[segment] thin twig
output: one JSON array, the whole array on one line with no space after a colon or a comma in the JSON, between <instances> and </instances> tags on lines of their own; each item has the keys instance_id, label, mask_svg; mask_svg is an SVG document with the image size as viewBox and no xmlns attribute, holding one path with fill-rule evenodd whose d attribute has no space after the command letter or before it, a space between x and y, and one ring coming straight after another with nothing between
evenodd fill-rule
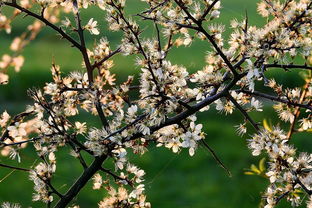
<instances>
[{"instance_id":1,"label":"thin twig","mask_svg":"<svg viewBox=\"0 0 312 208\"><path fill-rule=\"evenodd\" d=\"M101 66L103 63L116 54L121 52L120 46L119 48L118 48L114 51L113 51L106 56L102 59L99 61L94 63L91 68L93 69Z\"/></svg>"},{"instance_id":2,"label":"thin twig","mask_svg":"<svg viewBox=\"0 0 312 208\"><path fill-rule=\"evenodd\" d=\"M192 16L188 10L183 4L180 0L174 0L176 3L187 15L198 27L196 30L204 34L209 41L220 56L231 71L232 72L234 76L238 76L238 74L237 72L229 60L217 44L214 39L202 26L201 22L197 20Z\"/></svg>"},{"instance_id":3,"label":"thin twig","mask_svg":"<svg viewBox=\"0 0 312 208\"><path fill-rule=\"evenodd\" d=\"M289 194L289 191L287 191L285 192L278 197L275 201L276 204L280 202L279 201L285 197Z\"/></svg>"},{"instance_id":4,"label":"thin twig","mask_svg":"<svg viewBox=\"0 0 312 208\"><path fill-rule=\"evenodd\" d=\"M163 6L169 2L171 0L164 0L164 1L153 7L148 10L141 12L141 14L145 14L149 13L150 14L151 13L156 9L162 6Z\"/></svg>"},{"instance_id":5,"label":"thin twig","mask_svg":"<svg viewBox=\"0 0 312 208\"><path fill-rule=\"evenodd\" d=\"M219 158L214 151L205 141L205 140L202 139L201 141L202 143L212 155L213 157L227 173L229 177L232 177L232 175L230 171L225 165Z\"/></svg>"},{"instance_id":6,"label":"thin twig","mask_svg":"<svg viewBox=\"0 0 312 208\"><path fill-rule=\"evenodd\" d=\"M291 69L305 69L312 70L312 66L304 65L288 64L285 65L281 64L265 64L264 67L267 68L276 68Z\"/></svg>"},{"instance_id":7,"label":"thin twig","mask_svg":"<svg viewBox=\"0 0 312 208\"><path fill-rule=\"evenodd\" d=\"M256 131L259 131L260 130L258 125L248 114L244 108L243 110L243 108L229 93L228 97L230 100L243 115L252 125Z\"/></svg>"},{"instance_id":8,"label":"thin twig","mask_svg":"<svg viewBox=\"0 0 312 208\"><path fill-rule=\"evenodd\" d=\"M64 196L58 192L51 183L51 181L50 180L46 180L46 181L42 179L40 180L42 180L49 186L53 193L54 193L61 198Z\"/></svg>"},{"instance_id":9,"label":"thin twig","mask_svg":"<svg viewBox=\"0 0 312 208\"><path fill-rule=\"evenodd\" d=\"M294 118L291 124L290 125L290 126L289 130L287 134L287 138L289 141L295 129L295 125L298 118L300 114L300 107L296 107L294 113L293 112ZM304 101L308 92L310 84L308 80L307 83L304 85L303 90L301 93L299 101L299 104L302 104Z\"/></svg>"},{"instance_id":10,"label":"thin twig","mask_svg":"<svg viewBox=\"0 0 312 208\"><path fill-rule=\"evenodd\" d=\"M133 27L126 18L123 14L119 7L112 1L111 4L118 10L120 18L123 20L129 29L130 31L133 35L137 43L137 48L143 56L144 58L147 62L149 72L151 73L152 79L159 93L161 93L161 91L155 75L152 67L150 62L150 58L147 55L147 54L144 49L142 45L141 41L139 37L139 33L138 31L134 31Z\"/></svg>"},{"instance_id":11,"label":"thin twig","mask_svg":"<svg viewBox=\"0 0 312 208\"><path fill-rule=\"evenodd\" d=\"M3 147L8 146L12 146L19 145L30 142L36 141L42 138L39 137L37 137L27 140L19 142L9 143L8 144L4 142L1 142L0 144L0 148L2 146Z\"/></svg>"},{"instance_id":12,"label":"thin twig","mask_svg":"<svg viewBox=\"0 0 312 208\"><path fill-rule=\"evenodd\" d=\"M270 100L279 102L284 103L288 105L297 106L303 108L309 109L312 110L312 106L310 105L306 105L298 103L293 102L288 100L283 99L276 96L274 96L267 94L255 91L253 92L246 90L237 90L238 92L242 92L251 96L255 96L265 98Z\"/></svg>"},{"instance_id":13,"label":"thin twig","mask_svg":"<svg viewBox=\"0 0 312 208\"><path fill-rule=\"evenodd\" d=\"M0 162L0 167L1 167L17 170L29 172L30 170L31 169L27 169L13 166L2 164Z\"/></svg>"},{"instance_id":14,"label":"thin twig","mask_svg":"<svg viewBox=\"0 0 312 208\"><path fill-rule=\"evenodd\" d=\"M81 44L80 50L83 57L83 58L87 71L89 83L89 85L91 85L93 81L93 71L89 58L87 51L85 42L83 29L81 23L80 15L79 11L78 11L75 16L76 23L77 27L77 31L80 41L80 46Z\"/></svg>"},{"instance_id":15,"label":"thin twig","mask_svg":"<svg viewBox=\"0 0 312 208\"><path fill-rule=\"evenodd\" d=\"M77 48L80 50L81 48L80 44L71 37L64 32L63 30L47 20L48 19L43 18L42 16L32 12L31 11L20 6L15 2L9 3L11 2L1 2L6 5L17 9L21 11L22 12L26 13L26 14L35 18L41 21L54 30L59 33L62 37L66 39L71 43Z\"/></svg>"},{"instance_id":16,"label":"thin twig","mask_svg":"<svg viewBox=\"0 0 312 208\"><path fill-rule=\"evenodd\" d=\"M101 167L101 168L100 170L112 176L115 180L115 181L119 180L121 181L125 181L132 187L133 187L133 183L128 179L127 178L123 178L117 175L110 170L106 169Z\"/></svg>"},{"instance_id":17,"label":"thin twig","mask_svg":"<svg viewBox=\"0 0 312 208\"><path fill-rule=\"evenodd\" d=\"M211 3L213 4L211 4L207 7L206 8L203 14L199 20L199 22L200 22L204 21L209 12L213 9L214 5L219 1L221 0L215 0Z\"/></svg>"}]
</instances>

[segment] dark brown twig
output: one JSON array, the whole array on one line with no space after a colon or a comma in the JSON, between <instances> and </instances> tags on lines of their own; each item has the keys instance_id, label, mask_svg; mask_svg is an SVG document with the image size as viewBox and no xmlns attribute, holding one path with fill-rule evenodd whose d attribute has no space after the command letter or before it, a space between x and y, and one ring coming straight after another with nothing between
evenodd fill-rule
<instances>
[{"instance_id":1,"label":"dark brown twig","mask_svg":"<svg viewBox=\"0 0 312 208\"><path fill-rule=\"evenodd\" d=\"M55 206L55 208L63 208L67 206L70 202L80 191L90 179L97 171L101 169L101 167L102 163L106 160L107 156L105 155L99 157L98 158L97 156L91 165L86 169L84 171L82 174L73 185L67 192L57 203Z\"/></svg>"},{"instance_id":2,"label":"dark brown twig","mask_svg":"<svg viewBox=\"0 0 312 208\"><path fill-rule=\"evenodd\" d=\"M256 131L259 131L260 130L258 125L248 114L244 108L243 110L243 108L229 93L228 97L230 100L243 115L252 125Z\"/></svg>"},{"instance_id":3,"label":"dark brown twig","mask_svg":"<svg viewBox=\"0 0 312 208\"><path fill-rule=\"evenodd\" d=\"M232 175L230 171L220 159L216 154L212 148L205 142L206 141L202 139L201 141L204 147L206 147L208 151L212 154L213 157L217 162L227 173L230 178Z\"/></svg>"},{"instance_id":4,"label":"dark brown twig","mask_svg":"<svg viewBox=\"0 0 312 208\"><path fill-rule=\"evenodd\" d=\"M255 96L265 98L270 100L279 102L284 103L288 105L295 106L312 110L312 106L310 105L306 105L298 103L293 102L285 99L280 98L276 96L274 96L267 94L255 91L253 92L246 90L237 90L238 92L242 92L251 96Z\"/></svg>"},{"instance_id":5,"label":"dark brown twig","mask_svg":"<svg viewBox=\"0 0 312 208\"><path fill-rule=\"evenodd\" d=\"M71 43L77 48L80 50L81 48L80 44L71 37L65 33L62 29L58 27L40 15L36 14L31 11L20 6L15 2L13 1L12 3L8 2L1 2L6 5L17 9L24 13L37 19L44 23L51 28L61 35L62 37L66 39Z\"/></svg>"},{"instance_id":6,"label":"dark brown twig","mask_svg":"<svg viewBox=\"0 0 312 208\"><path fill-rule=\"evenodd\" d=\"M27 169L13 166L2 164L0 162L0 167L1 167L17 170L29 172L30 170L31 169Z\"/></svg>"}]
</instances>

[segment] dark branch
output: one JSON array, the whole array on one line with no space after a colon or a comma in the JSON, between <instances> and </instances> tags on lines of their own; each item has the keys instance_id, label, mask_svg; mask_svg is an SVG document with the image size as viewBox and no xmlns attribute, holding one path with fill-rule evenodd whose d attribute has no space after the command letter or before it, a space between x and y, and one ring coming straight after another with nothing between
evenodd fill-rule
<instances>
[{"instance_id":1,"label":"dark branch","mask_svg":"<svg viewBox=\"0 0 312 208\"><path fill-rule=\"evenodd\" d=\"M99 100L97 100L95 104L98 114L101 120L102 124L107 131L109 131L110 127L109 129L109 124L106 118L102 109L101 104Z\"/></svg>"},{"instance_id":2,"label":"dark branch","mask_svg":"<svg viewBox=\"0 0 312 208\"><path fill-rule=\"evenodd\" d=\"M84 36L83 29L81 25L81 22L80 15L79 11L78 11L75 17L77 27L77 31L80 41L81 46L80 49L87 71L89 83L90 86L93 81L93 72L92 68L87 51Z\"/></svg>"},{"instance_id":3,"label":"dark branch","mask_svg":"<svg viewBox=\"0 0 312 208\"><path fill-rule=\"evenodd\" d=\"M312 195L312 190L310 190L303 184L299 178L297 178L296 183L298 183L302 188L308 195Z\"/></svg>"},{"instance_id":4,"label":"dark branch","mask_svg":"<svg viewBox=\"0 0 312 208\"><path fill-rule=\"evenodd\" d=\"M312 70L312 66L302 65L290 64L286 65L278 64L265 64L264 67L267 68L282 68L286 70L289 69L305 69Z\"/></svg>"},{"instance_id":5,"label":"dark branch","mask_svg":"<svg viewBox=\"0 0 312 208\"><path fill-rule=\"evenodd\" d=\"M151 13L158 8L163 6L169 2L171 0L164 0L164 1L153 7L148 10L142 12L141 14L148 14L146 13L150 14Z\"/></svg>"},{"instance_id":6,"label":"dark branch","mask_svg":"<svg viewBox=\"0 0 312 208\"><path fill-rule=\"evenodd\" d=\"M125 181L132 187L133 187L133 183L128 179L127 178L123 178L117 175L110 170L106 169L101 167L101 168L100 170L112 176L115 180L115 181L119 180L121 181Z\"/></svg>"},{"instance_id":7,"label":"dark branch","mask_svg":"<svg viewBox=\"0 0 312 208\"><path fill-rule=\"evenodd\" d=\"M37 137L27 140L19 142L12 143L8 143L8 144L4 142L2 142L0 143L0 147L3 146L1 147L10 146L21 145L22 144L32 142L40 139L40 137Z\"/></svg>"},{"instance_id":8,"label":"dark branch","mask_svg":"<svg viewBox=\"0 0 312 208\"><path fill-rule=\"evenodd\" d=\"M287 100L274 96L259 92L255 91L253 92L245 90L238 90L238 92L242 92L251 96L255 96L265 98L270 100L279 102L294 106L308 109L312 110L312 106L310 105L306 105L298 103L297 103Z\"/></svg>"},{"instance_id":9,"label":"dark branch","mask_svg":"<svg viewBox=\"0 0 312 208\"><path fill-rule=\"evenodd\" d=\"M207 7L206 8L203 14L199 20L200 22L204 21L209 12L213 9L214 5L220 0L214 0L214 2L210 5Z\"/></svg>"},{"instance_id":10,"label":"dark branch","mask_svg":"<svg viewBox=\"0 0 312 208\"><path fill-rule=\"evenodd\" d=\"M287 191L282 194L277 198L276 198L275 202L277 203L275 204L279 203L280 199L281 200L289 194L289 191Z\"/></svg>"},{"instance_id":11,"label":"dark branch","mask_svg":"<svg viewBox=\"0 0 312 208\"><path fill-rule=\"evenodd\" d=\"M6 5L17 9L21 11L22 12L26 13L26 14L35 18L46 24L48 26L57 32L64 38L66 39L74 45L72 46L74 46L80 50L81 48L80 44L73 39L73 38L66 34L63 30L52 23L50 22L42 16L35 13L18 5L17 3L13 2L12 3L8 2L1 2Z\"/></svg>"},{"instance_id":12,"label":"dark branch","mask_svg":"<svg viewBox=\"0 0 312 208\"><path fill-rule=\"evenodd\" d=\"M67 192L57 203L55 206L55 208L65 208L71 201L80 191L85 185L93 176L97 171L101 169L101 167L102 163L106 160L107 156L105 155L99 157L98 158L97 156L91 165L86 169L84 171L82 174L73 185Z\"/></svg>"},{"instance_id":13,"label":"dark branch","mask_svg":"<svg viewBox=\"0 0 312 208\"><path fill-rule=\"evenodd\" d=\"M1 167L17 170L29 172L30 170L31 169L27 169L13 166L2 164L0 162L0 167Z\"/></svg>"},{"instance_id":14,"label":"dark branch","mask_svg":"<svg viewBox=\"0 0 312 208\"><path fill-rule=\"evenodd\" d=\"M245 74L240 74L236 77L234 77L234 79L220 92L211 96L206 97L205 99L198 103L192 106L188 109L177 115L167 119L159 125L157 125L150 127L150 132L151 134L156 131L162 128L173 124L177 124L182 120L192 115L201 109L217 100L217 99L227 96L228 92ZM136 133L129 137L123 138L123 142L131 141L144 136L143 134L139 132L140 133Z\"/></svg>"},{"instance_id":15,"label":"dark branch","mask_svg":"<svg viewBox=\"0 0 312 208\"><path fill-rule=\"evenodd\" d=\"M243 108L229 93L228 97L230 100L243 115L252 125L255 129L255 130L259 131L260 130L258 124L254 121L253 120L248 114L244 108L243 110Z\"/></svg>"},{"instance_id":16,"label":"dark branch","mask_svg":"<svg viewBox=\"0 0 312 208\"><path fill-rule=\"evenodd\" d=\"M174 0L178 5L187 15L198 27L196 30L202 33L203 33L213 46L214 48L221 57L225 63L231 71L232 72L234 76L238 76L238 74L232 64L220 48L217 44L214 39L202 26L201 22L197 20L191 15L186 7L178 0Z\"/></svg>"},{"instance_id":17,"label":"dark branch","mask_svg":"<svg viewBox=\"0 0 312 208\"><path fill-rule=\"evenodd\" d=\"M101 60L99 62L95 62L92 66L91 68L94 69L101 66L103 63L116 54L122 51L120 50L122 49L118 48L114 51L113 51Z\"/></svg>"},{"instance_id":18,"label":"dark branch","mask_svg":"<svg viewBox=\"0 0 312 208\"><path fill-rule=\"evenodd\" d=\"M212 155L213 157L227 173L230 178L232 175L230 171L219 158L211 147L203 140L201 140L202 143Z\"/></svg>"}]
</instances>

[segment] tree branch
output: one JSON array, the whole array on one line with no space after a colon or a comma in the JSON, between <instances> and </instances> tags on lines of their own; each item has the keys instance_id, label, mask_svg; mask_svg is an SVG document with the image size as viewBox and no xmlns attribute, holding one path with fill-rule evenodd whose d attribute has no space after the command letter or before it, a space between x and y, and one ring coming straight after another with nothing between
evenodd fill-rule
<instances>
[{"instance_id":1,"label":"tree branch","mask_svg":"<svg viewBox=\"0 0 312 208\"><path fill-rule=\"evenodd\" d=\"M40 137L37 137L23 141L19 142L9 143L8 144L4 142L0 142L0 147L3 146L1 147L10 146L21 145L22 144L35 141L40 139Z\"/></svg>"},{"instance_id":2,"label":"tree branch","mask_svg":"<svg viewBox=\"0 0 312 208\"><path fill-rule=\"evenodd\" d=\"M120 46L119 48L118 48L114 51L113 51L102 59L102 60L99 61L94 63L91 68L94 69L101 66L103 63L116 54L120 52L121 52Z\"/></svg>"},{"instance_id":3,"label":"tree branch","mask_svg":"<svg viewBox=\"0 0 312 208\"><path fill-rule=\"evenodd\" d=\"M312 110L312 106L308 105L306 105L289 101L289 100L282 99L278 97L274 96L259 92L255 91L253 92L245 90L237 90L238 92L242 92L249 95L254 96L265 98L270 100L279 102L284 103L288 105L297 106L303 108L309 109Z\"/></svg>"},{"instance_id":4,"label":"tree branch","mask_svg":"<svg viewBox=\"0 0 312 208\"><path fill-rule=\"evenodd\" d=\"M253 120L248 114L244 108L243 110L243 108L229 93L228 97L232 103L236 106L243 115L252 125L256 131L259 131L260 130L258 124L255 122Z\"/></svg>"},{"instance_id":5,"label":"tree branch","mask_svg":"<svg viewBox=\"0 0 312 208\"><path fill-rule=\"evenodd\" d=\"M51 28L61 35L62 37L66 39L71 43L72 43L74 47L79 48L77 49L81 50L81 48L80 44L73 39L73 38L66 34L63 30L52 23L50 22L42 16L35 13L18 5L17 3L13 1L12 3L8 2L1 2L6 5L17 9L21 11L22 12L26 13L26 14L35 18L39 20L44 23Z\"/></svg>"},{"instance_id":6,"label":"tree branch","mask_svg":"<svg viewBox=\"0 0 312 208\"><path fill-rule=\"evenodd\" d=\"M218 99L227 95L229 90L243 77L246 75L244 74L240 74L236 77L234 77L234 79L220 92L211 96L205 98L205 99L198 103L192 106L188 109L177 115L170 118L169 118L163 122L161 124L150 127L150 132L151 134L156 131L164 127L174 124L176 124L182 120L190 116L206 106L212 103ZM123 138L122 141L123 142L134 140L143 136L145 136L143 134L139 132L140 133L136 133L129 137Z\"/></svg>"},{"instance_id":7,"label":"tree branch","mask_svg":"<svg viewBox=\"0 0 312 208\"><path fill-rule=\"evenodd\" d=\"M203 33L213 46L214 48L221 57L226 64L229 68L233 74L234 76L238 76L238 74L237 72L229 60L223 52L219 47L212 36L203 28L201 22L197 20L191 15L186 7L179 1L181 0L174 0L176 3L187 15L198 27L197 29L198 31Z\"/></svg>"},{"instance_id":8,"label":"tree branch","mask_svg":"<svg viewBox=\"0 0 312 208\"><path fill-rule=\"evenodd\" d=\"M29 172L30 170L31 169L27 169L13 166L2 164L0 162L0 167L1 167L17 170Z\"/></svg>"},{"instance_id":9,"label":"tree branch","mask_svg":"<svg viewBox=\"0 0 312 208\"><path fill-rule=\"evenodd\" d=\"M97 171L101 169L101 166L103 162L107 159L107 156L105 155L99 157L98 158L97 156L91 165L86 169L84 171L82 174L73 185L67 192L57 203L55 206L55 208L65 208L71 201L80 191L85 185L93 176Z\"/></svg>"},{"instance_id":10,"label":"tree branch","mask_svg":"<svg viewBox=\"0 0 312 208\"><path fill-rule=\"evenodd\" d=\"M295 69L293 68L300 69L305 69L312 70L312 66L302 65L290 64L286 65L280 64L265 64L264 67L267 68L282 68L287 70L288 69Z\"/></svg>"},{"instance_id":11,"label":"tree branch","mask_svg":"<svg viewBox=\"0 0 312 208\"><path fill-rule=\"evenodd\" d=\"M199 22L201 22L205 20L205 18L208 14L213 8L215 4L219 1L221 0L214 0L212 4L207 7L206 8L203 14L199 20Z\"/></svg>"},{"instance_id":12,"label":"tree branch","mask_svg":"<svg viewBox=\"0 0 312 208\"><path fill-rule=\"evenodd\" d=\"M290 126L289 130L287 134L287 139L289 140L291 137L295 129L296 120L297 120L300 114L300 107L296 107L294 113L293 112L294 117L293 121L290 125ZM307 93L309 89L310 84L308 80L307 82L303 88L303 92L302 90L299 101L299 104L302 104L304 101L306 97Z\"/></svg>"},{"instance_id":13,"label":"tree branch","mask_svg":"<svg viewBox=\"0 0 312 208\"><path fill-rule=\"evenodd\" d=\"M86 47L84 36L83 29L81 25L81 22L80 15L79 11L78 11L75 17L77 27L77 31L80 41L81 46L80 50L82 54L87 71L89 83L90 86L93 81L93 71L89 58Z\"/></svg>"},{"instance_id":14,"label":"tree branch","mask_svg":"<svg viewBox=\"0 0 312 208\"><path fill-rule=\"evenodd\" d=\"M110 170L106 169L101 167L100 170L112 176L115 180L115 181L119 180L121 181L125 181L132 187L133 187L133 183L128 179L127 178L123 178L117 175Z\"/></svg>"},{"instance_id":15,"label":"tree branch","mask_svg":"<svg viewBox=\"0 0 312 208\"><path fill-rule=\"evenodd\" d=\"M298 183L308 195L312 195L312 190L310 190L303 184L299 178L297 178L296 183Z\"/></svg>"},{"instance_id":16,"label":"tree branch","mask_svg":"<svg viewBox=\"0 0 312 208\"><path fill-rule=\"evenodd\" d=\"M201 140L202 143L212 155L213 157L227 173L230 178L232 175L230 171L219 158L211 147L203 140Z\"/></svg>"}]
</instances>

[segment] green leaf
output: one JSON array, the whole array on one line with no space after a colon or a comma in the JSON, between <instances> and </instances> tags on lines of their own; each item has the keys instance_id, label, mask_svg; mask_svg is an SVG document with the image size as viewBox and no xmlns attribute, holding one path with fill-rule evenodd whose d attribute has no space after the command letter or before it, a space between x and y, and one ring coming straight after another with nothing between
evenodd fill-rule
<instances>
[{"instance_id":1,"label":"green leaf","mask_svg":"<svg viewBox=\"0 0 312 208\"><path fill-rule=\"evenodd\" d=\"M244 174L247 175L255 175L255 173L250 171L245 171Z\"/></svg>"},{"instance_id":2,"label":"green leaf","mask_svg":"<svg viewBox=\"0 0 312 208\"><path fill-rule=\"evenodd\" d=\"M262 158L259 162L259 170L262 172L260 173L264 173L266 169L265 162L266 158Z\"/></svg>"},{"instance_id":3,"label":"green leaf","mask_svg":"<svg viewBox=\"0 0 312 208\"><path fill-rule=\"evenodd\" d=\"M258 168L258 167L253 164L251 166L251 170L257 174L261 174L261 172Z\"/></svg>"},{"instance_id":4,"label":"green leaf","mask_svg":"<svg viewBox=\"0 0 312 208\"><path fill-rule=\"evenodd\" d=\"M267 131L271 132L272 130L271 124L270 126L265 118L263 121L263 126Z\"/></svg>"}]
</instances>

